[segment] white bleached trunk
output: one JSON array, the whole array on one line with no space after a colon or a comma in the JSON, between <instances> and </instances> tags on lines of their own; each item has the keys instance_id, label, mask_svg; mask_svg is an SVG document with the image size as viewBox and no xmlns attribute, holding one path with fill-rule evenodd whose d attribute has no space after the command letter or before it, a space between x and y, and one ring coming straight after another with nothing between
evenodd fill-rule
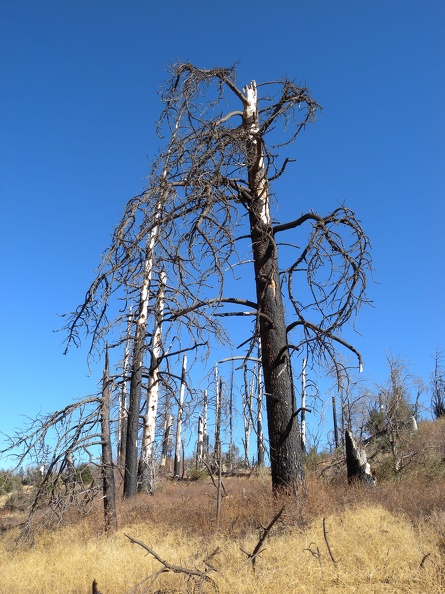
<instances>
[{"instance_id":1,"label":"white bleached trunk","mask_svg":"<svg viewBox=\"0 0 445 594\"><path fill-rule=\"evenodd\" d=\"M147 398L147 406L144 425L145 429L143 444L144 458L150 458L153 453L158 403L159 387L160 358L162 353L162 328L164 305L165 290L167 277L165 272L161 272L159 290L157 300L155 326L152 339L151 360L148 391Z\"/></svg>"},{"instance_id":2,"label":"white bleached trunk","mask_svg":"<svg viewBox=\"0 0 445 594\"><path fill-rule=\"evenodd\" d=\"M133 354L128 413L125 468L124 479L124 497L134 497L137 493L138 465L138 441L139 423L142 383L142 375L149 301L150 297L150 288L153 270L154 251L160 227L156 224L151 231L146 247L146 257L144 265L144 275L141 289L135 336L133 343ZM155 216L155 221L158 221L161 215L161 206L159 202Z\"/></svg>"},{"instance_id":3,"label":"white bleached trunk","mask_svg":"<svg viewBox=\"0 0 445 594\"><path fill-rule=\"evenodd\" d=\"M264 165L264 157L258 134L260 130L258 122L258 99L256 82L253 80L250 85L246 85L243 89L245 102L244 107L244 122L247 123L247 129L250 135L250 142L251 146L255 151L255 169L259 172L259 176L255 179L255 183L257 196L257 200L261 205L259 209L259 215L264 225L270 225L271 221L269 197L269 191L266 172Z\"/></svg>"},{"instance_id":4,"label":"white bleached trunk","mask_svg":"<svg viewBox=\"0 0 445 594\"><path fill-rule=\"evenodd\" d=\"M166 282L166 274L163 270L160 275L158 292L156 306L154 331L153 330L151 349L151 360L149 374L149 382L147 394L146 411L144 418L141 459L141 483L151 494L154 490L154 447L158 404L159 386L160 359L162 352L162 327L164 307L164 301Z\"/></svg>"},{"instance_id":5,"label":"white bleached trunk","mask_svg":"<svg viewBox=\"0 0 445 594\"><path fill-rule=\"evenodd\" d=\"M198 430L197 453L197 457L196 464L197 468L199 468L201 464L203 457L204 435L204 431L203 429L204 425L203 418L204 417L200 416L198 422Z\"/></svg>"}]
</instances>

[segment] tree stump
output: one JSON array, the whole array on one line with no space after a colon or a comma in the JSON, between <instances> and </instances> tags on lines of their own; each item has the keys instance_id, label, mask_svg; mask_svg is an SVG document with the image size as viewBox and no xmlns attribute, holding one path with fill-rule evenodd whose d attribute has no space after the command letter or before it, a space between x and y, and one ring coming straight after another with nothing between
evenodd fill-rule
<instances>
[{"instance_id":1,"label":"tree stump","mask_svg":"<svg viewBox=\"0 0 445 594\"><path fill-rule=\"evenodd\" d=\"M358 480L369 483L370 485L374 487L376 483L375 473L371 469L370 465L367 460L367 456L365 450L360 448L359 446L355 441L350 431L346 430L345 435L346 457L348 482L351 483Z\"/></svg>"}]
</instances>

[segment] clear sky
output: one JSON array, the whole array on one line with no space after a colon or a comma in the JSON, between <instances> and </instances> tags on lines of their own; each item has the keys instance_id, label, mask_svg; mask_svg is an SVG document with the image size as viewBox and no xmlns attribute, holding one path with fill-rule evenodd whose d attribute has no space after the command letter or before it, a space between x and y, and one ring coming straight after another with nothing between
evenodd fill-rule
<instances>
[{"instance_id":1,"label":"clear sky","mask_svg":"<svg viewBox=\"0 0 445 594\"><path fill-rule=\"evenodd\" d=\"M143 189L150 158L158 145L153 126L161 108L157 94L169 64L187 60L201 67L224 66L238 62L238 86L287 76L311 88L313 98L323 106L323 112L294 145L295 162L278 197L283 222L311 209L327 214L343 201L356 212L372 242L376 283L368 291L375 304L361 313L354 342L363 354L366 374L376 383L385 380L385 352L390 351L411 363L413 372L428 381L436 346L445 347L444 283L445 95L445 3L441 0L348 0L204 1L30 0L2 0L0 4L0 73L1 325L0 346L1 400L0 431L7 432L22 422L19 415L53 410L78 397L95 391L101 375L97 369L88 377L85 348L63 355L63 334L53 332L64 324L58 315L73 310L81 301L127 200Z\"/></svg>"}]
</instances>

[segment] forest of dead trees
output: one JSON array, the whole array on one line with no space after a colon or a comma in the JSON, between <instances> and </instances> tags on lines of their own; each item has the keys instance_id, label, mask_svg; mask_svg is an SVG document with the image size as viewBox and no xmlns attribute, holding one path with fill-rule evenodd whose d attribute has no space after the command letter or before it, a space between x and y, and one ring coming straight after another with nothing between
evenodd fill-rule
<instances>
[{"instance_id":1,"label":"forest of dead trees","mask_svg":"<svg viewBox=\"0 0 445 594\"><path fill-rule=\"evenodd\" d=\"M196 480L210 475L216 488L224 494L224 476L249 474L269 469L268 436L262 429L264 391L259 362L253 360L250 369L245 361L240 369L235 367L238 360L223 360L215 365L207 379L208 387L203 390L193 390L191 377L186 373L185 356L176 391L161 390L148 476L143 440L139 445L137 490L154 494L159 480ZM124 473L122 402L122 384L110 375L107 358L100 393L72 404L57 412L40 416L10 438L4 451L15 450L20 471L0 471L0 495L25 485L33 485L35 489L27 521L24 526L24 537L32 539L34 514L43 507L45 512L39 521L51 525L59 520L73 507L87 514L97 496L103 499L105 530L114 530L117 525L115 500L122 497ZM386 456L394 475L403 473L419 453L407 446L417 421L423 418L442 417L445 398L445 371L441 354L437 351L429 385L412 375L406 363L394 356L387 355L387 382L378 386L357 376L340 389L335 385L333 399L325 398L326 410L321 412L323 401L314 383L307 378L306 365L300 371L296 386L297 398L317 419L308 424L300 412L299 419L304 457L309 465L320 452L332 452L335 466L346 461L349 479L355 476L375 485L374 474L369 467L375 456ZM144 418L140 415L139 438L144 435ZM355 458L348 458L348 438ZM222 371L226 365L228 372L224 378ZM144 393L149 385L144 382ZM145 409L146 397L141 410Z\"/></svg>"},{"instance_id":2,"label":"forest of dead trees","mask_svg":"<svg viewBox=\"0 0 445 594\"><path fill-rule=\"evenodd\" d=\"M341 332L367 301L366 286L371 267L368 238L355 214L343 204L326 215L302 211L296 200L294 219L284 222L276 221L274 183L289 176L289 192L296 193L292 161L298 135L314 122L320 107L306 89L287 79L263 83L252 81L239 89L234 68L200 69L190 64L176 64L163 88L158 133L166 143L152 163L145 191L128 201L93 281L80 305L65 318L66 350L86 342L90 357L103 362L103 375L98 393L36 418L10 438L2 452L18 455L18 465L33 464L42 471L30 518L43 497L50 499L54 514L61 514L68 504L88 506L98 492L103 497L106 530L116 528L115 497L133 497L141 490L154 494L158 472L182 479L193 471L214 474L265 466L270 467L272 488L297 492L304 482L304 455L320 446L342 448L348 431L363 443L376 436L387 440L398 472L406 462L401 445L403 431L421 415L426 388L397 356L387 355L388 384L376 388L361 380L362 356ZM435 416L445 412L444 377L441 355L437 351L430 396ZM77 470L85 466L100 469L84 480ZM320 388L320 377L332 378L330 391ZM326 435L326 424L334 430Z\"/></svg>"}]
</instances>

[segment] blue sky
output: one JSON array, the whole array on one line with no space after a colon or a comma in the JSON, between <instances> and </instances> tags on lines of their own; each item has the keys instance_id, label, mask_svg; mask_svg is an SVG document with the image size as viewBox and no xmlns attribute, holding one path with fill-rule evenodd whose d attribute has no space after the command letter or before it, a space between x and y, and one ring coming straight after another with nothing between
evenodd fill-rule
<instances>
[{"instance_id":1,"label":"blue sky","mask_svg":"<svg viewBox=\"0 0 445 594\"><path fill-rule=\"evenodd\" d=\"M361 313L354 342L363 354L366 375L380 383L386 376L385 352L390 351L411 363L413 372L428 381L437 345L445 349L444 277L445 97L445 4L442 0L366 1L326 0L241 3L232 1L130 1L2 0L0 7L0 170L1 230L0 356L2 409L0 431L7 432L22 422L20 415L52 410L75 398L95 391L100 374L95 368L89 377L84 348L63 355L63 334L53 332L64 324L58 314L71 311L80 303L127 200L143 189L150 159L158 146L153 125L161 109L157 93L171 63L187 60L203 67L223 66L238 62L238 86L287 76L309 87L324 111L292 147L296 161L280 190L280 217L285 221L311 209L327 213L343 201L356 212L372 242L376 283L368 291L375 304Z\"/></svg>"}]
</instances>

